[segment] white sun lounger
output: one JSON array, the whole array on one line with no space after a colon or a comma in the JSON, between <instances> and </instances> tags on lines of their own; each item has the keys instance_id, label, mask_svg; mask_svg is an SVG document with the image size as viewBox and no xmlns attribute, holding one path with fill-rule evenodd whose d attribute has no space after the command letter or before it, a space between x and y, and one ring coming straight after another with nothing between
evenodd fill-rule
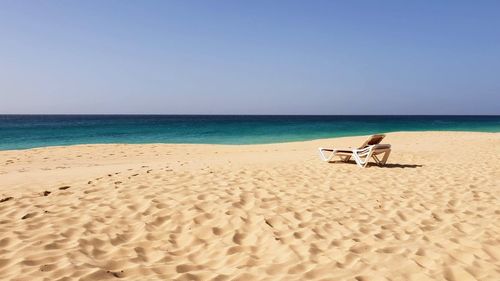
<instances>
[{"instance_id":1,"label":"white sun lounger","mask_svg":"<svg viewBox=\"0 0 500 281\"><path fill-rule=\"evenodd\" d=\"M326 162L330 162L334 157L338 156L342 161L346 162L353 158L358 166L363 168L366 167L370 159L373 158L378 165L383 165L386 163L391 151L391 144L380 144L385 135L381 134L377 134L373 135L358 148L319 148L319 151L321 159ZM379 159L378 155L383 154L382 159Z\"/></svg>"}]
</instances>

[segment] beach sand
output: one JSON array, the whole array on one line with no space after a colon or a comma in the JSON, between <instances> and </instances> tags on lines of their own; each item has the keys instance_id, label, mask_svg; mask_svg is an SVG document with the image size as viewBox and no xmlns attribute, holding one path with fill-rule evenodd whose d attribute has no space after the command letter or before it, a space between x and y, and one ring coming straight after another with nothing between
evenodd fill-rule
<instances>
[{"instance_id":1,"label":"beach sand","mask_svg":"<svg viewBox=\"0 0 500 281\"><path fill-rule=\"evenodd\" d=\"M363 170L352 163L327 163L320 161L317 151L318 146L357 146L367 137L352 137L291 143L241 146L152 144L144 145L83 145L0 152L0 280L325 280L500 280L500 133L433 132L389 133L383 143L392 143L393 151L386 167L371 166Z\"/></svg>"}]
</instances>

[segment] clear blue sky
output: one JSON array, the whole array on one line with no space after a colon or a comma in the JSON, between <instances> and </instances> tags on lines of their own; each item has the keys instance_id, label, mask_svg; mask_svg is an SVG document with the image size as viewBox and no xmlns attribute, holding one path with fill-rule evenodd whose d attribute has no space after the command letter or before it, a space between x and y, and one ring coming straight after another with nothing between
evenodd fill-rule
<instances>
[{"instance_id":1,"label":"clear blue sky","mask_svg":"<svg viewBox=\"0 0 500 281\"><path fill-rule=\"evenodd\" d=\"M237 1L0 1L0 113L121 113L204 114L500 114L500 1Z\"/></svg>"}]
</instances>

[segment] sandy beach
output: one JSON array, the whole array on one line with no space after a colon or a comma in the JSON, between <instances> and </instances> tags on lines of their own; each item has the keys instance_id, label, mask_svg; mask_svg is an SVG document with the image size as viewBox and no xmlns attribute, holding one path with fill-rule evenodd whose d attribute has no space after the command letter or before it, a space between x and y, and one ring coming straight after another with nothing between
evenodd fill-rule
<instances>
[{"instance_id":1,"label":"sandy beach","mask_svg":"<svg viewBox=\"0 0 500 281\"><path fill-rule=\"evenodd\" d=\"M392 145L393 150L386 167L371 166L363 170L352 163L327 163L320 161L316 148L322 146L356 146L365 140L366 136L278 144L229 146L219 145L185 145L163 144L131 145L117 144L56 147L0 152L0 280L314 280L492 280L500 280L500 133L436 132L388 133L384 142Z\"/></svg>"}]
</instances>

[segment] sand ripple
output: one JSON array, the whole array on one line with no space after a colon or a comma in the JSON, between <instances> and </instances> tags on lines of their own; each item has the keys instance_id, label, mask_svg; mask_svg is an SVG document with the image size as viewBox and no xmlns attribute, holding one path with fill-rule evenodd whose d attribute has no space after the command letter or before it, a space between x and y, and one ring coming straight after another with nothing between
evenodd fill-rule
<instances>
[{"instance_id":1,"label":"sand ripple","mask_svg":"<svg viewBox=\"0 0 500 281\"><path fill-rule=\"evenodd\" d=\"M500 280L500 135L476 133L394 133L386 138L395 148L388 167L360 169L353 164L328 164L319 161L314 148L325 143L356 144L363 138L353 138L298 143L253 146L121 145L80 146L0 152L0 271L0 280L337 280Z\"/></svg>"}]
</instances>

